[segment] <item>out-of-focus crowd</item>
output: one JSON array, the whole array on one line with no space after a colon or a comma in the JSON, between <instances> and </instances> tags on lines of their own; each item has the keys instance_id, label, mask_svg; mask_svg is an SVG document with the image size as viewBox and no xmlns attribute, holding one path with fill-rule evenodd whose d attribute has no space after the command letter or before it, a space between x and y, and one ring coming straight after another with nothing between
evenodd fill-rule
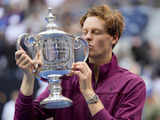
<instances>
[{"instance_id":1,"label":"out-of-focus crowd","mask_svg":"<svg viewBox=\"0 0 160 120\"><path fill-rule=\"evenodd\" d=\"M160 54L160 22L160 0L0 0L0 116L0 120L13 120L14 106L15 101L22 77L22 71L17 68L14 57L14 54L16 50L16 40L19 35L26 32L28 33L35 34L39 33L41 31L45 30L46 23L44 19L47 14L47 8L52 6L53 11L56 16L56 24L66 32L77 34L81 32L79 21L80 18L87 9L92 6L106 3L117 9L121 11L125 18L125 30L122 36L114 50L118 57L120 65L141 76L145 81L147 88L147 95L146 102L143 114L143 120L160 120ZM36 93L35 96L39 94L47 85L41 81L37 81L35 89Z\"/></svg>"}]
</instances>

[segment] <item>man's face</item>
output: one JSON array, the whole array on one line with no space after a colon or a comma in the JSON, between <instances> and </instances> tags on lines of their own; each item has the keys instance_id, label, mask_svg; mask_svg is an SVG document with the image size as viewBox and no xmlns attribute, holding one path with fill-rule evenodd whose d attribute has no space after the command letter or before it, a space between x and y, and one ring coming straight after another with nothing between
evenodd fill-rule
<instances>
[{"instance_id":1,"label":"man's face","mask_svg":"<svg viewBox=\"0 0 160 120\"><path fill-rule=\"evenodd\" d=\"M92 58L100 59L101 58L103 59L108 57L112 52L112 45L116 43L116 41L113 37L108 34L107 33L104 27L105 27L105 22L101 19L97 17L93 16L89 17L88 16L84 23L82 29L82 35L83 39L87 40L89 45L89 57Z\"/></svg>"}]
</instances>

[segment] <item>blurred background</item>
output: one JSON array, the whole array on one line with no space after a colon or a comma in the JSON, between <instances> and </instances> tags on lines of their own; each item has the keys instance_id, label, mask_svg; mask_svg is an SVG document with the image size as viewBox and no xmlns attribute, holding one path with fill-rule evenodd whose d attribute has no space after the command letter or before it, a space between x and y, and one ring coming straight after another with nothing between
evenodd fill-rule
<instances>
[{"instance_id":1,"label":"blurred background","mask_svg":"<svg viewBox=\"0 0 160 120\"><path fill-rule=\"evenodd\" d=\"M20 34L25 32L35 34L40 32L44 30L46 23L44 19L47 14L47 8L51 6L54 10L53 11L56 15L56 21L57 25L67 32L77 34L81 32L80 28L79 19L85 12L88 8L97 5L106 3L110 5L114 8L120 10L125 18L126 26L123 35L114 49L114 52L118 55L120 65L141 76L145 81L147 88L147 97L143 114L143 120L160 120L160 54L160 35L160 0L0 0L0 120L13 120L14 108L15 100L17 95L17 91L20 87L22 76L23 75L21 70L17 68L15 61L14 56L16 49L16 39ZM43 89L48 85L40 81L36 81L35 96L39 95Z\"/></svg>"}]
</instances>

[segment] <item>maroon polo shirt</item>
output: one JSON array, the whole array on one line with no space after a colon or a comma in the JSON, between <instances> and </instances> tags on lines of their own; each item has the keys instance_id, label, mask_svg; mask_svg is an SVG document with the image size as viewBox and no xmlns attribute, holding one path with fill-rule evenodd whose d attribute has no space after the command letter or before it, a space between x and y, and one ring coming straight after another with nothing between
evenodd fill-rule
<instances>
[{"instance_id":1,"label":"maroon polo shirt","mask_svg":"<svg viewBox=\"0 0 160 120\"><path fill-rule=\"evenodd\" d=\"M37 99L33 100L33 96L24 96L20 91L18 97L16 101L15 112L14 120L45 120L45 119L53 116L55 120L111 120L141 120L141 117L146 95L146 90L144 81L138 76L119 66L115 55L113 55L110 63L102 65L100 67L99 79L97 84L95 84L94 73L92 75L92 83L94 91L98 95L104 106L104 109L103 109L93 116L90 115L89 109L85 100L79 89L79 85L78 80L76 76L68 77L63 77L62 86L63 89L62 92L63 95L72 99L73 105L70 107L62 109L58 109L48 110L40 107L39 102L49 95L48 87ZM94 66L93 64L88 63L89 67L93 70Z\"/></svg>"}]
</instances>

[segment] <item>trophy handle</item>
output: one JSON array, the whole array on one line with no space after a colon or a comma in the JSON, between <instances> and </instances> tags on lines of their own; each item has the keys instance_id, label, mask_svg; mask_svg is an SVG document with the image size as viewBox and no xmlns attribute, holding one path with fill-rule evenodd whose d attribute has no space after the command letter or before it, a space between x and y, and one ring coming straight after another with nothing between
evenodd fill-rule
<instances>
[{"instance_id":1,"label":"trophy handle","mask_svg":"<svg viewBox=\"0 0 160 120\"><path fill-rule=\"evenodd\" d=\"M77 36L76 38L75 36L74 45L74 62L83 61L85 62L87 60L89 52L88 42L80 37L81 36Z\"/></svg>"},{"instance_id":2,"label":"trophy handle","mask_svg":"<svg viewBox=\"0 0 160 120\"><path fill-rule=\"evenodd\" d=\"M35 37L34 36L30 36L28 33L24 33L18 36L16 47L17 45L17 50L19 50L21 46L22 49L23 47L23 49L27 54L29 56L33 59L37 51L35 47L36 41Z\"/></svg>"}]
</instances>

